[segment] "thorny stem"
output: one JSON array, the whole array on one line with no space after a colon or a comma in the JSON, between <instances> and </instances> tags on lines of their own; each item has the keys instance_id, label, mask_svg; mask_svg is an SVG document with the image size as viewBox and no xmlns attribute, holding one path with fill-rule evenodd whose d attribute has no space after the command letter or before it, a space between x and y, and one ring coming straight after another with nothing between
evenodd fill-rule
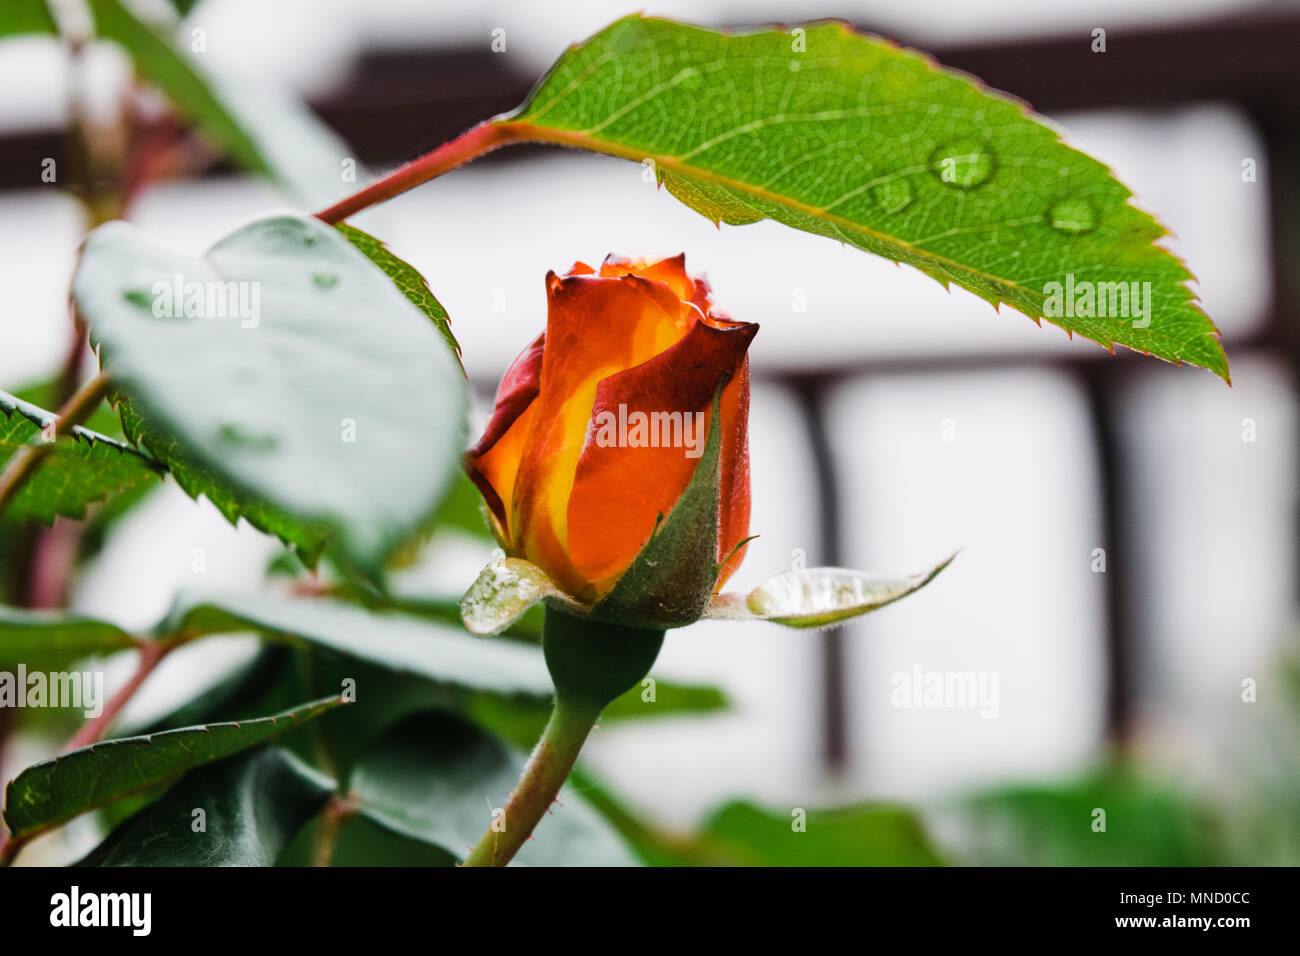
<instances>
[{"instance_id":1,"label":"thorny stem","mask_svg":"<svg viewBox=\"0 0 1300 956\"><path fill-rule=\"evenodd\" d=\"M342 795L336 793L331 796L321 812L315 839L312 866L317 867L329 867L343 822L355 815L357 808L357 800L352 794Z\"/></svg>"},{"instance_id":2,"label":"thorny stem","mask_svg":"<svg viewBox=\"0 0 1300 956\"><path fill-rule=\"evenodd\" d=\"M558 694L550 719L519 780L502 811L495 816L492 823L464 862L465 867L505 866L522 846L554 802L595 722L600 711L580 701L572 701Z\"/></svg>"},{"instance_id":3,"label":"thorny stem","mask_svg":"<svg viewBox=\"0 0 1300 956\"><path fill-rule=\"evenodd\" d=\"M522 138L513 126L491 121L487 121L476 126L455 139L408 163L327 209L315 214L317 218L332 226L372 206L388 200L501 146L518 141Z\"/></svg>"},{"instance_id":4,"label":"thorny stem","mask_svg":"<svg viewBox=\"0 0 1300 956\"><path fill-rule=\"evenodd\" d=\"M178 644L173 641L139 641L139 657L137 668L125 685L106 703L100 715L86 722L63 748L63 752L75 750L97 742L104 737L119 713L161 661Z\"/></svg>"},{"instance_id":5,"label":"thorny stem","mask_svg":"<svg viewBox=\"0 0 1300 956\"><path fill-rule=\"evenodd\" d=\"M41 438L20 448L13 456L0 475L0 515L10 505L25 483L35 472L54 445L54 441L46 441ZM90 416L107 395L110 387L110 380L107 373L101 372L78 389L59 411L54 428L54 439L67 434L76 426Z\"/></svg>"}]
</instances>

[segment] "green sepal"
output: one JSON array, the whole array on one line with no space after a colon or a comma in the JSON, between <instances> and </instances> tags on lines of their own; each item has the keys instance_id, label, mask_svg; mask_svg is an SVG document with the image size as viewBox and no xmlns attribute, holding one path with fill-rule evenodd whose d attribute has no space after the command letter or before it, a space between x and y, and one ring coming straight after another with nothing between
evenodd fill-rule
<instances>
[{"instance_id":1,"label":"green sepal","mask_svg":"<svg viewBox=\"0 0 1300 956\"><path fill-rule=\"evenodd\" d=\"M604 707L640 682L651 669L662 645L665 631L593 620L548 606L545 613L542 642L546 663L556 689L557 700L588 714L593 722Z\"/></svg>"},{"instance_id":2,"label":"green sepal","mask_svg":"<svg viewBox=\"0 0 1300 956\"><path fill-rule=\"evenodd\" d=\"M713 397L708 440L690 481L667 516L659 522L649 540L611 591L591 608L592 619L643 628L660 629L685 626L701 618L710 607L719 571L717 552L720 506L720 400L722 388L720 384Z\"/></svg>"}]
</instances>

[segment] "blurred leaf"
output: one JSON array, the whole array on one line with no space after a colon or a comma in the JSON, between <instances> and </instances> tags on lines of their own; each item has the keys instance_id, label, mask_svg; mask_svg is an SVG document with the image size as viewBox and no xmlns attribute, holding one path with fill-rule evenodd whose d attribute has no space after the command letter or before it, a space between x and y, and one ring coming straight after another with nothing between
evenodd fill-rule
<instances>
[{"instance_id":1,"label":"blurred leaf","mask_svg":"<svg viewBox=\"0 0 1300 956\"><path fill-rule=\"evenodd\" d=\"M96 36L117 43L127 52L139 74L162 92L176 109L189 118L221 149L245 167L270 174L271 170L252 138L216 95L198 66L179 50L165 30L140 18L124 0L87 0L94 22Z\"/></svg>"},{"instance_id":2,"label":"blurred leaf","mask_svg":"<svg viewBox=\"0 0 1300 956\"><path fill-rule=\"evenodd\" d=\"M495 541L484 516L482 495L461 468L457 473L439 514L436 524L439 529L450 528L462 531L484 541L491 542Z\"/></svg>"},{"instance_id":3,"label":"blurred leaf","mask_svg":"<svg viewBox=\"0 0 1300 956\"><path fill-rule=\"evenodd\" d=\"M1169 360L1197 364L1227 378L1227 363L1212 323L1193 302L1189 272L1173 254L1153 243L1168 233L1152 217L1129 204L1131 194L1104 165L1062 144L1056 130L1040 122L1020 102L988 90L973 78L938 68L927 56L833 22L731 34L632 14L563 54L519 110L492 123L517 139L587 149L653 165L657 177L678 199L715 222L750 223L767 218L913 266L943 284L957 283L995 306L1002 303L1110 347L1113 342ZM1052 314L1050 282L1105 294L1129 291L1130 283L1150 283L1149 314L1112 302L1107 316Z\"/></svg>"},{"instance_id":4,"label":"blurred leaf","mask_svg":"<svg viewBox=\"0 0 1300 956\"><path fill-rule=\"evenodd\" d=\"M181 598L162 630L168 633L182 628L193 634L254 630L271 639L290 638L438 683L509 694L549 696L553 688L539 649L517 641L476 639L454 628L411 616L373 611L330 599L294 599L263 595L245 595L226 597Z\"/></svg>"},{"instance_id":5,"label":"blurred leaf","mask_svg":"<svg viewBox=\"0 0 1300 956\"><path fill-rule=\"evenodd\" d=\"M152 493L162 486L162 482L145 482L133 486L109 497L103 504L90 510L83 525L81 534L77 541L78 561L83 564L99 555L123 520L148 498Z\"/></svg>"},{"instance_id":6,"label":"blurred leaf","mask_svg":"<svg viewBox=\"0 0 1300 956\"><path fill-rule=\"evenodd\" d=\"M616 829L644 865L651 866L714 866L739 864L735 850L700 833L675 831L658 826L640 816L607 788L599 784L586 772L579 767L570 777L570 784Z\"/></svg>"},{"instance_id":7,"label":"blurred leaf","mask_svg":"<svg viewBox=\"0 0 1300 956\"><path fill-rule=\"evenodd\" d=\"M1052 866L1201 866L1222 864L1216 830L1204 810L1183 793L1125 772L1106 772L1063 786L1011 788L978 796L967 803L964 814L969 825L971 861L981 865ZM1094 831L1094 821L1103 821L1096 811L1104 811L1105 832Z\"/></svg>"},{"instance_id":8,"label":"blurred leaf","mask_svg":"<svg viewBox=\"0 0 1300 956\"><path fill-rule=\"evenodd\" d=\"M320 811L334 789L334 783L279 747L260 747L189 772L154 803L117 826L96 849L77 865L86 866L270 866L304 824ZM202 810L204 830L195 831L195 810Z\"/></svg>"},{"instance_id":9,"label":"blurred leaf","mask_svg":"<svg viewBox=\"0 0 1300 956\"><path fill-rule=\"evenodd\" d=\"M458 858L439 847L400 835L375 824L363 817L353 816L345 820L339 831L330 864L335 867L455 867L458 862ZM304 866L312 864L316 825L305 828L276 864L280 866Z\"/></svg>"},{"instance_id":10,"label":"blurred leaf","mask_svg":"<svg viewBox=\"0 0 1300 956\"><path fill-rule=\"evenodd\" d=\"M463 374L463 365L460 361L461 349L451 330L448 314L432 293L425 278L413 266L396 256L381 240L346 223L340 223L335 227L372 262L386 274L403 294L433 322L456 358Z\"/></svg>"},{"instance_id":11,"label":"blurred leaf","mask_svg":"<svg viewBox=\"0 0 1300 956\"><path fill-rule=\"evenodd\" d=\"M127 52L141 77L160 90L178 112L189 118L214 145L246 169L273 177L313 209L338 199L352 188L345 180L340 162L349 157L348 147L295 98L264 79L254 81L239 75L210 76L172 37L172 24L153 23L139 15L133 6L121 0L88 0L98 37L116 42Z\"/></svg>"},{"instance_id":12,"label":"blurred leaf","mask_svg":"<svg viewBox=\"0 0 1300 956\"><path fill-rule=\"evenodd\" d=\"M176 11L179 16L184 17L189 15L193 10L203 0L169 0L170 4Z\"/></svg>"},{"instance_id":13,"label":"blurred leaf","mask_svg":"<svg viewBox=\"0 0 1300 956\"><path fill-rule=\"evenodd\" d=\"M57 34L58 27L51 14L47 0L6 0L0 8L0 38L24 34Z\"/></svg>"},{"instance_id":14,"label":"blurred leaf","mask_svg":"<svg viewBox=\"0 0 1300 956\"><path fill-rule=\"evenodd\" d=\"M463 858L492 822L494 809L502 806L518 781L525 758L478 728L453 715L432 713L410 717L373 745L373 749L355 768L349 790L358 798L360 814L396 833L431 843ZM522 865L558 866L563 865L614 866L636 863L619 837L578 795L566 788L515 859Z\"/></svg>"},{"instance_id":15,"label":"blurred leaf","mask_svg":"<svg viewBox=\"0 0 1300 956\"><path fill-rule=\"evenodd\" d=\"M145 737L130 737L104 741L25 768L6 788L4 819L17 837L33 834L130 795L176 779L190 769L232 755L304 723L343 701L336 697L315 701L270 717L172 730Z\"/></svg>"},{"instance_id":16,"label":"blurred leaf","mask_svg":"<svg viewBox=\"0 0 1300 956\"><path fill-rule=\"evenodd\" d=\"M158 463L114 439L80 427L74 427L70 435L57 439L54 448L20 490L6 510L6 516L14 520L34 520L50 526L57 516L80 520L85 517L88 505L114 494L147 483L158 476L162 469ZM20 447L39 439L43 427L56 419L57 415L0 391L0 469Z\"/></svg>"},{"instance_id":17,"label":"blurred leaf","mask_svg":"<svg viewBox=\"0 0 1300 956\"><path fill-rule=\"evenodd\" d=\"M19 664L49 666L55 663L68 663L90 656L103 655L133 647L135 643L133 637L113 624L60 611L48 610L27 610L0 605L0 665L14 665Z\"/></svg>"},{"instance_id":18,"label":"blurred leaf","mask_svg":"<svg viewBox=\"0 0 1300 956\"><path fill-rule=\"evenodd\" d=\"M929 841L918 818L908 809L883 805L868 805L841 809L806 811L805 830L794 829L799 819L793 812L768 811L748 802L732 802L716 812L702 830L711 843L726 845L738 864L768 866L928 866L943 865Z\"/></svg>"},{"instance_id":19,"label":"blurred leaf","mask_svg":"<svg viewBox=\"0 0 1300 956\"><path fill-rule=\"evenodd\" d=\"M754 589L742 600L737 595L722 595L715 599L708 617L725 620L759 619L798 628L827 627L870 612L899 600L927 585L955 559L954 554L926 573L909 576L889 576L841 568L815 568L790 571L770 579Z\"/></svg>"},{"instance_id":20,"label":"blurred leaf","mask_svg":"<svg viewBox=\"0 0 1300 956\"><path fill-rule=\"evenodd\" d=\"M655 701L644 701L645 689L640 685L633 687L610 703L600 715L601 726L622 721L702 715L726 710L730 705L722 689L709 686L677 684L660 680L655 680ZM483 694L471 696L466 705L468 714L479 723L518 746L528 748L538 740L550 714L550 704L523 700L510 700Z\"/></svg>"},{"instance_id":21,"label":"blurred leaf","mask_svg":"<svg viewBox=\"0 0 1300 956\"><path fill-rule=\"evenodd\" d=\"M461 454L465 411L464 379L426 319L338 232L311 218L283 215L261 219L220 240L201 260L172 253L123 222L110 223L89 234L73 284L75 301L87 319L104 364L125 394L123 421L131 438L143 441L190 495L206 494L232 523L240 517L296 546L309 566L325 545L339 561L377 580L384 558L423 532L434 516ZM211 316L156 317L155 306L165 302L174 286L192 283L211 298L217 289L227 301L239 293L240 309L214 302Z\"/></svg>"}]
</instances>

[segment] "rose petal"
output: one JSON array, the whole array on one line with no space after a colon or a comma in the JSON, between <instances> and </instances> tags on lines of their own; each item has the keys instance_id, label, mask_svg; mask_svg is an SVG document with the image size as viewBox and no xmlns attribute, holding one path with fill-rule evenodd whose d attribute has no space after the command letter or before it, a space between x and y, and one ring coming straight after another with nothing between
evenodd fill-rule
<instances>
[{"instance_id":1,"label":"rose petal","mask_svg":"<svg viewBox=\"0 0 1300 956\"><path fill-rule=\"evenodd\" d=\"M531 416L526 414L538 394L545 342L544 332L516 358L499 385L496 395L493 414L481 439L466 455L466 467L470 477L480 489L494 516L508 537L508 522L519 459L530 428Z\"/></svg>"},{"instance_id":2,"label":"rose petal","mask_svg":"<svg viewBox=\"0 0 1300 956\"><path fill-rule=\"evenodd\" d=\"M516 551L551 571L572 594L587 591L587 583L566 556L568 501L599 382L610 375L625 370L672 346L684 336L697 312L665 287L634 276L615 278L584 276L558 277L551 273L547 279L549 306L545 348L531 432L522 456L509 525L522 531L511 538Z\"/></svg>"},{"instance_id":3,"label":"rose petal","mask_svg":"<svg viewBox=\"0 0 1300 956\"><path fill-rule=\"evenodd\" d=\"M696 282L687 272L685 266L685 253L673 257L657 260L627 258L613 254L608 255L601 266L600 275L609 277L633 275L667 285L678 298L686 302L692 302L696 293Z\"/></svg>"},{"instance_id":4,"label":"rose petal","mask_svg":"<svg viewBox=\"0 0 1300 956\"><path fill-rule=\"evenodd\" d=\"M646 544L660 515L668 514L693 475L708 432L708 421L714 392L722 379L730 377L722 396L721 492L723 505L719 520L728 551L743 537L748 524L748 472L736 464L745 444L744 409L748 393L745 353L758 327L752 323L718 327L698 319L679 343L639 365L601 380L591 412L592 425L578 462L567 515L569 557L578 573L606 591ZM625 418L635 413L678 413L684 426L690 415L689 435L697 440L696 457L689 457L685 447L609 447L597 443L603 414L620 419L620 406L625 406ZM696 412L702 425L695 430Z\"/></svg>"}]
</instances>

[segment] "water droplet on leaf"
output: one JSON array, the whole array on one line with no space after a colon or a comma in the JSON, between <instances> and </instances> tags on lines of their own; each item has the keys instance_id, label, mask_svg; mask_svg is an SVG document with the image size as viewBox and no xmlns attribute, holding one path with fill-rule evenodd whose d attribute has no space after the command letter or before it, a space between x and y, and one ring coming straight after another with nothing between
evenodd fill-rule
<instances>
[{"instance_id":1,"label":"water droplet on leaf","mask_svg":"<svg viewBox=\"0 0 1300 956\"><path fill-rule=\"evenodd\" d=\"M994 156L989 149L973 139L961 139L940 147L932 155L930 164L933 171L944 184L962 189L969 189L986 182L994 173Z\"/></svg>"},{"instance_id":2,"label":"water droplet on leaf","mask_svg":"<svg viewBox=\"0 0 1300 956\"><path fill-rule=\"evenodd\" d=\"M266 452L274 450L278 444L278 439L274 434L250 432L238 423L225 423L220 426L218 433L220 440L227 444L237 446L251 451Z\"/></svg>"},{"instance_id":3,"label":"water droplet on leaf","mask_svg":"<svg viewBox=\"0 0 1300 956\"><path fill-rule=\"evenodd\" d=\"M1096 210L1088 200L1081 197L1061 199L1049 209L1047 216L1048 223L1053 229L1070 234L1078 234L1087 232L1095 228L1097 219Z\"/></svg>"},{"instance_id":4,"label":"water droplet on leaf","mask_svg":"<svg viewBox=\"0 0 1300 956\"><path fill-rule=\"evenodd\" d=\"M899 212L910 204L914 197L912 188L906 180L900 179L894 179L876 185L872 190L872 196L875 202L885 213L892 214Z\"/></svg>"}]
</instances>

